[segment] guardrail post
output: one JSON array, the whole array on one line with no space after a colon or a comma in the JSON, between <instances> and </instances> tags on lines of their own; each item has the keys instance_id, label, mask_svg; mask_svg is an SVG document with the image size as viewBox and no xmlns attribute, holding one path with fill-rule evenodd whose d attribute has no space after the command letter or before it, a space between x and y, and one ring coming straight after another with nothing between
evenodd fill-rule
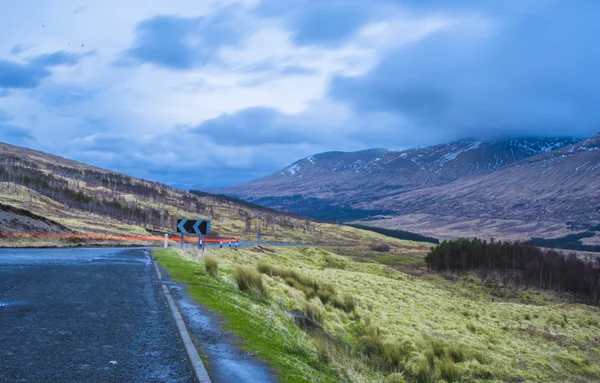
<instances>
[{"instance_id":1,"label":"guardrail post","mask_svg":"<svg viewBox=\"0 0 600 383\"><path fill-rule=\"evenodd\" d=\"M164 246L164 248L168 248L169 235L167 232L165 235Z\"/></svg>"}]
</instances>

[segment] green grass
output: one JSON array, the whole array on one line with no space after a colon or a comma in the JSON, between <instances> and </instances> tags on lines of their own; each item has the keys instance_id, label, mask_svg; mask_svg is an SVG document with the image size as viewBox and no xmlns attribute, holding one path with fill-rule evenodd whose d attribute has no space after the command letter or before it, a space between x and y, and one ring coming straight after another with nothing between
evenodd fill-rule
<instances>
[{"instance_id":1,"label":"green grass","mask_svg":"<svg viewBox=\"0 0 600 383\"><path fill-rule=\"evenodd\" d=\"M217 279L206 275L203 265L193 260L191 254L160 250L156 256L176 280L187 282L192 296L208 307L221 314L233 331L244 340L247 348L265 360L278 371L282 382L318 381L387 382L507 382L522 378L529 382L600 382L600 308L570 303L557 294L521 289L517 292L502 287L501 280L491 282L476 275L446 276L426 274L422 277L414 277L373 261L368 250L364 262L356 249L347 256L339 256L324 248L253 248L236 250L210 249L211 254L219 259L219 273ZM265 296L240 292L232 274L240 266L261 272ZM318 325L311 331L296 326L286 311L303 313ZM329 284L332 295L306 294L306 286ZM346 310L332 303L335 296L352 303L352 309ZM357 256L362 262L352 261Z\"/></svg>"},{"instance_id":2,"label":"green grass","mask_svg":"<svg viewBox=\"0 0 600 383\"><path fill-rule=\"evenodd\" d=\"M182 257L174 250L154 250L154 255L162 266L167 268L173 280L180 282L193 282L193 285L188 285L188 291L192 297L206 307L221 315L225 319L226 327L244 341L244 348L264 360L277 371L279 379L284 382L336 382L336 377L328 366L318 360L317 352L310 342L308 335L295 326L291 318L280 311L275 313L264 303L248 294L240 294L233 281L231 270L223 270L221 279L215 279L207 274L201 264Z\"/></svg>"},{"instance_id":3,"label":"green grass","mask_svg":"<svg viewBox=\"0 0 600 383\"><path fill-rule=\"evenodd\" d=\"M395 265L405 265L424 264L424 258L411 257L389 256L380 256L374 259L381 264Z\"/></svg>"}]
</instances>

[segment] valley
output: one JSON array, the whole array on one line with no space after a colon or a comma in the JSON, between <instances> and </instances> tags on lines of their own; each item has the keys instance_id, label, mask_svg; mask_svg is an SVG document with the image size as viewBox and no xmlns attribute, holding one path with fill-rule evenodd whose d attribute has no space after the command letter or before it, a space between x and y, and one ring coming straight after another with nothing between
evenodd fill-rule
<instances>
[{"instance_id":1,"label":"valley","mask_svg":"<svg viewBox=\"0 0 600 383\"><path fill-rule=\"evenodd\" d=\"M212 247L200 254L194 249L152 249L167 278L223 325L224 335L242 345L243 352L267 364L272 378L282 382L377 382L394 383L465 382L592 382L600 379L599 310L592 301L597 299L597 272L592 253L581 253L576 268L585 265L592 290L585 295L553 289L557 279L545 274L544 285L520 278L520 269L434 270L427 261L431 254L443 254L447 242L437 245L442 228L450 238L460 231L466 236L506 233L506 227L550 236L565 230L562 224L527 226L519 219L472 218L470 223L444 215L456 210L436 203L433 191L461 180L423 190L430 202L414 208L416 212L433 203L439 215L413 214L412 226L402 216L388 217L394 210L384 210L401 203L410 208L412 201L390 196L390 207L371 200L343 211L350 218L356 211L377 213L377 220L359 220L360 225L414 228L417 233L356 227L303 218L230 197L200 192L192 193L23 148L0 145L0 247L24 247L155 246L162 243L142 238L161 238L164 232L174 235L177 217L203 217L213 220L209 237L233 237L252 242L259 231L264 241L322 245L285 247L257 245L236 249ZM541 164L563 156L551 151L518 162L514 167L527 167L524 161ZM14 232L39 233L39 237L7 235ZM509 165L493 171L507 171L506 178L515 177ZM466 204L464 211L476 216L477 207ZM72 250L73 260L90 250ZM596 237L582 236L586 243L593 243ZM132 236L129 240L115 239L118 235ZM54 252L53 263L63 259ZM560 150L575 152L573 145ZM445 203L455 203L447 193ZM586 198L584 187L577 195ZM209 375L217 374L208 364Z\"/></svg>"}]
</instances>

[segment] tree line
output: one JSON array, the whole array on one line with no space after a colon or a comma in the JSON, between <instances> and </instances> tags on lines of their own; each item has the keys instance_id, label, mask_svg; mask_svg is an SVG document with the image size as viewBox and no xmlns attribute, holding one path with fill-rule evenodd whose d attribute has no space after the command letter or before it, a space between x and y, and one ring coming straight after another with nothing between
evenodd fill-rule
<instances>
[{"instance_id":1,"label":"tree line","mask_svg":"<svg viewBox=\"0 0 600 383\"><path fill-rule=\"evenodd\" d=\"M348 226L364 230L375 232L386 236L395 238L403 240L407 240L419 242L426 242L430 243L439 244L439 239L432 237L419 234L403 230L389 229L382 228L362 225L356 224L348 224Z\"/></svg>"},{"instance_id":2,"label":"tree line","mask_svg":"<svg viewBox=\"0 0 600 383\"><path fill-rule=\"evenodd\" d=\"M563 237L550 239L532 237L531 241L534 245L544 247L556 248L569 250L573 250L595 252L600 252L600 245L586 245L581 240L585 238L590 238L596 235L595 230L599 232L600 225L599 225L592 228L594 231L590 231L568 235Z\"/></svg>"},{"instance_id":3,"label":"tree line","mask_svg":"<svg viewBox=\"0 0 600 383\"><path fill-rule=\"evenodd\" d=\"M485 272L494 270L518 272L516 283L523 283L545 289L552 289L560 292L565 291L583 299L588 303L599 304L600 296L600 257L584 259L579 257L574 253L565 255L553 249L543 249L534 245L530 242L497 242L493 240L489 242L477 238L471 239L462 239L444 241L428 253L425 260L429 269L438 272L454 270L460 271L479 270Z\"/></svg>"},{"instance_id":4,"label":"tree line","mask_svg":"<svg viewBox=\"0 0 600 383\"><path fill-rule=\"evenodd\" d=\"M23 160L2 158L0 162L0 181L23 186L70 208L111 217L128 223L159 227L163 218L161 211L142 205L135 201L128 201L121 197L122 190L117 190L122 187L135 192L146 189L130 183L121 182L116 174L113 190L99 191L90 194L79 187L76 181L83 181L87 182L94 179L94 174L88 174L84 171L66 168L61 169L57 166L50 165L53 172L44 171L36 165ZM112 176L112 174L106 174L105 179Z\"/></svg>"}]
</instances>

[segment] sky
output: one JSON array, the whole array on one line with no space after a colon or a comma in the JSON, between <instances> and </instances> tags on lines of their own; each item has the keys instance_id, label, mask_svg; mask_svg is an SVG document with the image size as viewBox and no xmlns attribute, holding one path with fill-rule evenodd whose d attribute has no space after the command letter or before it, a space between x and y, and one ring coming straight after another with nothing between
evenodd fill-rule
<instances>
[{"instance_id":1,"label":"sky","mask_svg":"<svg viewBox=\"0 0 600 383\"><path fill-rule=\"evenodd\" d=\"M525 136L565 136L588 137L600 131L600 43L599 2L564 0L178 0L162 1L0 0L0 141L45 151L138 177L181 186L208 188L229 186L264 176L307 156L331 150L398 149L431 145L466 138L487 140Z\"/></svg>"}]
</instances>

